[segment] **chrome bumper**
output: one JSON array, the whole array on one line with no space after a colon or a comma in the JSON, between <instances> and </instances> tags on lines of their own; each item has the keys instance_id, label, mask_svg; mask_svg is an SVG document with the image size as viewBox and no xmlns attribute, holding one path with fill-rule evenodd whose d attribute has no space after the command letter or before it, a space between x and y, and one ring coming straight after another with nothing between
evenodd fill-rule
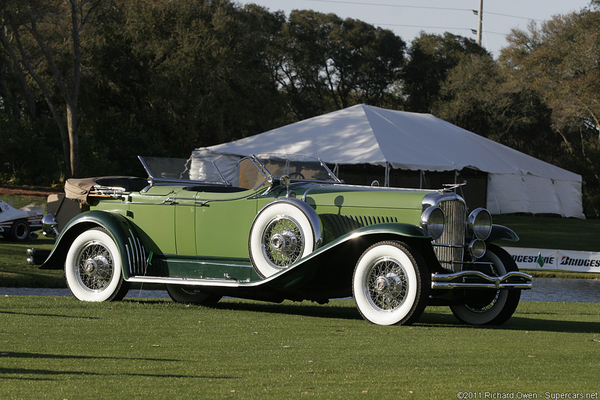
<instances>
[{"instance_id":1,"label":"chrome bumper","mask_svg":"<svg viewBox=\"0 0 600 400\"><path fill-rule=\"evenodd\" d=\"M520 272L510 272L501 276L491 276L479 271L462 271L460 272L445 274L432 274L431 281L432 289L492 289L496 290L503 289L532 289L532 277L526 273Z\"/></svg>"}]
</instances>

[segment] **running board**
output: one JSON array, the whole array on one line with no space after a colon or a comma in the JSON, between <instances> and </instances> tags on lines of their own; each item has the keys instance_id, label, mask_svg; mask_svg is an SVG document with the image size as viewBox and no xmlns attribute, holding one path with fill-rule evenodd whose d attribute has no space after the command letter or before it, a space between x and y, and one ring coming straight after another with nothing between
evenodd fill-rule
<instances>
[{"instance_id":1,"label":"running board","mask_svg":"<svg viewBox=\"0 0 600 400\"><path fill-rule=\"evenodd\" d=\"M240 281L233 279L193 279L185 278L163 277L150 277L134 276L127 279L128 282L139 283L164 284L195 286L202 286L221 287L236 288L241 286L248 287L257 286L264 282L262 281L255 282L245 281Z\"/></svg>"},{"instance_id":2,"label":"running board","mask_svg":"<svg viewBox=\"0 0 600 400\"><path fill-rule=\"evenodd\" d=\"M503 289L532 289L532 277L526 273L514 271L501 276L491 276L479 271L462 271L449 274L438 274L434 273L431 278L432 282L431 285L432 289L492 289L496 290Z\"/></svg>"}]
</instances>

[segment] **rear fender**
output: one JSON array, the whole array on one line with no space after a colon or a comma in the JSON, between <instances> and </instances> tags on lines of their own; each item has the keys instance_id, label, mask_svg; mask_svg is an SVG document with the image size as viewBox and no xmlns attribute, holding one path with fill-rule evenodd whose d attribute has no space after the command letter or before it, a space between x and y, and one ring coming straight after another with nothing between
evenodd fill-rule
<instances>
[{"instance_id":1,"label":"rear fender","mask_svg":"<svg viewBox=\"0 0 600 400\"><path fill-rule=\"evenodd\" d=\"M123 216L117 213L102 211L89 211L76 216L64 227L56 241L55 245L46 261L40 267L40 269L62 269L71 243L78 235L87 230L97 227L101 227L107 230L113 239L118 247L122 263L124 279L126 279L130 276L130 272L140 271L144 271L147 265L147 255L143 244L136 233L134 228L130 222Z\"/></svg>"}]
</instances>

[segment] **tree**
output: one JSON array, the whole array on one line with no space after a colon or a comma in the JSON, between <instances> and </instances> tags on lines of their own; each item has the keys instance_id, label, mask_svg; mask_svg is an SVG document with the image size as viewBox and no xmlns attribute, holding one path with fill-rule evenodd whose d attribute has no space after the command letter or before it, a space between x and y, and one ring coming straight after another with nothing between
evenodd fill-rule
<instances>
[{"instance_id":1,"label":"tree","mask_svg":"<svg viewBox=\"0 0 600 400\"><path fill-rule=\"evenodd\" d=\"M402 95L406 98L405 109L409 111L427 113L431 113L434 105L439 100L440 89L450 70L457 66L463 58L469 55L489 55L485 49L478 45L473 40L446 32L444 35L428 34L422 32L419 36L412 41L408 54L408 60L402 74Z\"/></svg>"},{"instance_id":2,"label":"tree","mask_svg":"<svg viewBox=\"0 0 600 400\"><path fill-rule=\"evenodd\" d=\"M439 100L433 106L434 115L464 128L538 158L555 163L560 160L562 153L550 124L550 109L542 101L537 93L528 88L523 88L509 80L502 69L490 55L471 55L462 59L459 64L448 72L448 78L441 84Z\"/></svg>"},{"instance_id":3,"label":"tree","mask_svg":"<svg viewBox=\"0 0 600 400\"><path fill-rule=\"evenodd\" d=\"M35 106L29 95L31 91L29 82L24 83L22 77L26 75L38 86L59 128L62 140L67 176L79 176L79 141L77 112L82 70L82 35L88 19L90 15L98 5L100 0L69 0L62 3L48 0L13 0L2 3L1 16L4 28L0 34L0 41L10 56L13 67L22 82L23 89L27 96L30 112L35 114ZM64 111L60 106L57 100L57 94L64 104Z\"/></svg>"},{"instance_id":4,"label":"tree","mask_svg":"<svg viewBox=\"0 0 600 400\"><path fill-rule=\"evenodd\" d=\"M276 50L271 53L270 64L281 90L284 94L289 107L296 119L300 120L359 103L382 105L389 100L390 90L398 80L404 57L405 43L389 30L384 30L354 19L342 19L333 14L324 14L311 11L302 11L294 10L290 15L274 43Z\"/></svg>"},{"instance_id":5,"label":"tree","mask_svg":"<svg viewBox=\"0 0 600 400\"><path fill-rule=\"evenodd\" d=\"M513 30L508 38L510 45L502 51L499 61L511 75L513 81L536 92L552 111L551 116L554 130L560 135L565 147L572 157L585 159L596 180L600 184L600 170L597 165L600 160L600 64L600 12L585 9L580 12L557 16L539 26L531 23L527 31Z\"/></svg>"},{"instance_id":6,"label":"tree","mask_svg":"<svg viewBox=\"0 0 600 400\"><path fill-rule=\"evenodd\" d=\"M137 166L136 155L187 157L195 147L211 145L262 132L287 123L285 108L265 59L273 36L280 28L278 16L256 6L240 7L230 1L149 0L112 0L112 6L96 14L93 26L93 42L88 44L91 51L91 67L83 82L82 117L89 122L82 133L86 145L82 150L91 164L87 168L97 170L104 167L103 174L132 173L132 165Z\"/></svg>"}]
</instances>

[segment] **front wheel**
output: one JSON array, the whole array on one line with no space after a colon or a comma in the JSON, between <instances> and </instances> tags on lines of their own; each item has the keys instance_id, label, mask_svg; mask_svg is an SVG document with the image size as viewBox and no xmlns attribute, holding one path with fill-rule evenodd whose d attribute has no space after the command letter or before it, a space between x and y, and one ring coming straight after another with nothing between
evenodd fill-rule
<instances>
[{"instance_id":1,"label":"front wheel","mask_svg":"<svg viewBox=\"0 0 600 400\"><path fill-rule=\"evenodd\" d=\"M117 245L105 229L101 228L94 228L83 232L75 238L68 251L65 264L65 273L67 284L72 294L79 300L91 302L114 301L122 300L128 292L129 283L125 282L122 276L122 266L120 254Z\"/></svg>"},{"instance_id":2,"label":"front wheel","mask_svg":"<svg viewBox=\"0 0 600 400\"><path fill-rule=\"evenodd\" d=\"M500 325L507 321L514 313L519 303L521 291L516 289L506 290L475 289L473 290L465 290L465 304L454 305L450 307L453 313L461 322L474 325ZM492 268L498 276L503 275L512 271L518 271L517 265L508 253L500 247L494 245L490 245L482 261L487 261L492 263Z\"/></svg>"},{"instance_id":3,"label":"front wheel","mask_svg":"<svg viewBox=\"0 0 600 400\"><path fill-rule=\"evenodd\" d=\"M430 284L430 278L422 257L411 248L400 242L387 241L377 243L367 249L363 254L356 265L353 277L353 294L359 311L365 320L380 325L409 325L416 321L424 311L428 300Z\"/></svg>"},{"instance_id":4,"label":"front wheel","mask_svg":"<svg viewBox=\"0 0 600 400\"><path fill-rule=\"evenodd\" d=\"M30 234L30 228L28 222L25 220L21 219L14 222L11 227L9 235L10 239L14 241L24 241L28 239Z\"/></svg>"},{"instance_id":5,"label":"front wheel","mask_svg":"<svg viewBox=\"0 0 600 400\"><path fill-rule=\"evenodd\" d=\"M207 294L202 292L201 289L195 286L175 285L167 284L166 289L170 297L176 302L190 304L216 304L220 300L222 296L213 294Z\"/></svg>"}]
</instances>

